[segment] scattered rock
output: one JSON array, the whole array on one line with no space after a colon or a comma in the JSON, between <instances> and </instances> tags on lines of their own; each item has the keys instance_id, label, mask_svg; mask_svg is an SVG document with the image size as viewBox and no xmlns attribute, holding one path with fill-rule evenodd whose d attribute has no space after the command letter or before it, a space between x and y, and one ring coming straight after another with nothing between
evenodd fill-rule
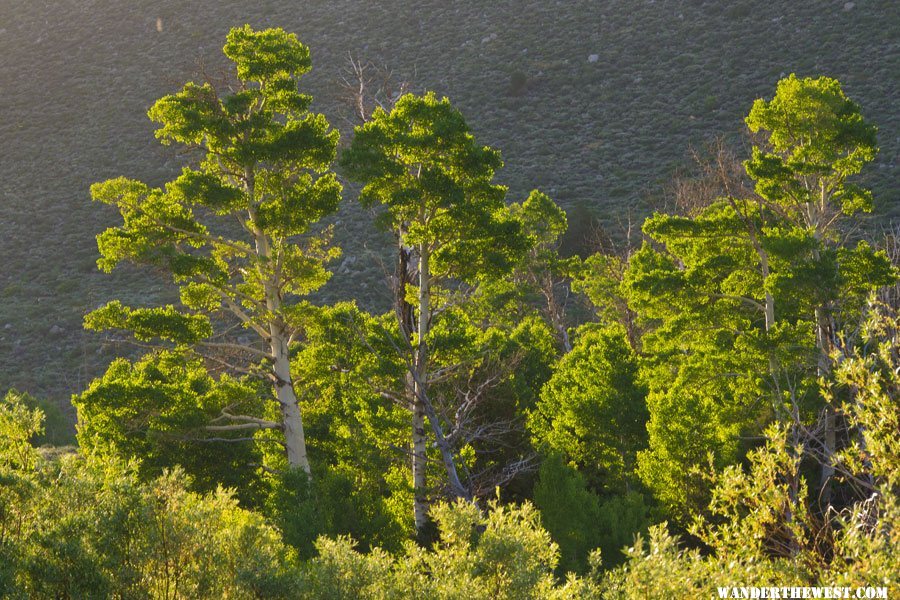
<instances>
[{"instance_id":1,"label":"scattered rock","mask_svg":"<svg viewBox=\"0 0 900 600\"><path fill-rule=\"evenodd\" d=\"M591 63L597 63L599 60L599 55L597 54L592 54L588 56L588 62Z\"/></svg>"},{"instance_id":2,"label":"scattered rock","mask_svg":"<svg viewBox=\"0 0 900 600\"><path fill-rule=\"evenodd\" d=\"M356 262L356 257L352 255L348 255L342 262L338 268L338 274L346 274L350 272L350 266Z\"/></svg>"},{"instance_id":3,"label":"scattered rock","mask_svg":"<svg viewBox=\"0 0 900 600\"><path fill-rule=\"evenodd\" d=\"M843 6L843 10L845 11L849 11L853 9L855 5L855 3L851 1L850 2L846 2Z\"/></svg>"},{"instance_id":4,"label":"scattered rock","mask_svg":"<svg viewBox=\"0 0 900 600\"><path fill-rule=\"evenodd\" d=\"M11 323L7 323L4 325L4 329L7 330L12 329L13 325Z\"/></svg>"},{"instance_id":5,"label":"scattered rock","mask_svg":"<svg viewBox=\"0 0 900 600\"><path fill-rule=\"evenodd\" d=\"M50 329L49 331L50 335L57 336L58 336L64 333L64 329L58 325L53 325Z\"/></svg>"},{"instance_id":6,"label":"scattered rock","mask_svg":"<svg viewBox=\"0 0 900 600\"><path fill-rule=\"evenodd\" d=\"M482 44L491 42L492 41L497 39L497 34L495 33L491 33L491 34L482 38L481 42Z\"/></svg>"}]
</instances>

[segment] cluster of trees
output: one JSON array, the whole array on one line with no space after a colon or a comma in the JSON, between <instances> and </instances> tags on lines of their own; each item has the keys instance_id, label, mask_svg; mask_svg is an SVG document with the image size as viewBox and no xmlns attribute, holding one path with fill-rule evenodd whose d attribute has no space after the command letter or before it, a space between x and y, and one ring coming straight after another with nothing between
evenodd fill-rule
<instances>
[{"instance_id":1,"label":"cluster of trees","mask_svg":"<svg viewBox=\"0 0 900 600\"><path fill-rule=\"evenodd\" d=\"M785 78L771 100L757 100L746 120L757 141L743 166L719 153L671 210L646 219L639 247L622 240L584 259L560 255L567 214L539 190L512 204L494 179L500 152L477 143L460 112L436 95L400 95L367 113L346 144L297 85L311 65L309 49L280 28L256 32L247 26L231 30L223 52L235 64L235 79L224 86L190 83L149 110L161 143L182 145L196 160L161 189L122 177L91 186L93 199L116 207L122 222L98 235L101 270L132 262L168 279L181 295L177 305L132 307L113 301L86 316L87 329L124 332L146 352L137 359L119 358L76 399L79 452L68 455L35 450L43 413L15 392L0 403L0 593L19 596L441 598L674 597L739 583L893 585L900 570L900 378L895 261L858 231L858 213L872 211L872 194L851 181L876 154L875 131L834 79ZM326 223L345 195L335 170L360 186L359 200L392 245L391 311L376 315L349 301L322 306L313 295L331 277L327 265L340 255Z\"/></svg>"}]
</instances>

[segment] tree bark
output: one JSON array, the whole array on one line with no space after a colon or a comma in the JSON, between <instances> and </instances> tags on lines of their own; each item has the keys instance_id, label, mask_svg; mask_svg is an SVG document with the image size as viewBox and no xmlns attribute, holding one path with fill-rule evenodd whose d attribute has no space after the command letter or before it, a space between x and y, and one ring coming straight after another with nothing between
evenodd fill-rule
<instances>
[{"instance_id":1,"label":"tree bark","mask_svg":"<svg viewBox=\"0 0 900 600\"><path fill-rule=\"evenodd\" d=\"M427 437L425 427L425 413L423 403L419 400L418 391L414 391L412 406L412 443L413 447L412 460L412 465L414 500L414 515L416 531L422 532L429 522L428 513L426 468L427 464Z\"/></svg>"},{"instance_id":2,"label":"tree bark","mask_svg":"<svg viewBox=\"0 0 900 600\"><path fill-rule=\"evenodd\" d=\"M451 445L444 434L439 418L428 396L428 350L425 338L430 325L431 282L430 263L430 251L424 243L419 248L419 297L418 332L419 336L414 367L414 406L413 411L414 433L414 455L421 443L424 455L425 445L424 416L428 418L453 493L459 497L470 499L470 494L459 478ZM421 424L421 436L414 428Z\"/></svg>"},{"instance_id":3,"label":"tree bark","mask_svg":"<svg viewBox=\"0 0 900 600\"><path fill-rule=\"evenodd\" d=\"M427 391L427 345L425 339L428 330L430 315L430 258L428 249L423 243L419 248L419 265L418 320L417 327L418 337L413 366L414 374L411 374L412 392L411 404L412 410L412 428L413 458L412 462L414 493L414 512L416 529L421 532L428 523L427 509L426 469L427 465L427 437L425 427L425 408L423 400Z\"/></svg>"},{"instance_id":4,"label":"tree bark","mask_svg":"<svg viewBox=\"0 0 900 600\"><path fill-rule=\"evenodd\" d=\"M282 417L286 451L288 463L291 468L299 468L311 476L311 469L307 454L303 424L297 396L293 387L286 336L273 332L271 344L272 352L275 356L274 367L276 394Z\"/></svg>"},{"instance_id":5,"label":"tree bark","mask_svg":"<svg viewBox=\"0 0 900 600\"><path fill-rule=\"evenodd\" d=\"M821 482L822 490L820 496L823 505L827 506L831 503L832 487L832 481L835 471L833 459L836 449L836 417L834 409L830 404L826 403L824 410L824 417L822 442L823 452L821 471ZM829 315L824 307L817 307L815 311L817 335L817 344L819 348L818 367L818 377L826 377L831 371L832 334Z\"/></svg>"},{"instance_id":6,"label":"tree bark","mask_svg":"<svg viewBox=\"0 0 900 600\"><path fill-rule=\"evenodd\" d=\"M414 373L406 372L406 394L411 417L411 438L412 442L411 465L413 480L413 492L414 498L413 507L415 528L419 533L423 532L428 524L427 483L426 475L427 447L427 440L425 428L425 414L417 393ZM395 292L395 309L401 335L405 342L412 348L413 334L416 330L414 307L406 298L407 286L412 283L412 249L403 244L403 236L405 232L402 228L398 236L398 257ZM412 366L416 369L418 362L418 353Z\"/></svg>"},{"instance_id":7,"label":"tree bark","mask_svg":"<svg viewBox=\"0 0 900 600\"><path fill-rule=\"evenodd\" d=\"M291 374L288 340L289 336L279 314L282 306L278 279L280 275L278 267L271 273L266 273L261 264L258 268L264 287L266 307L269 314L268 333L268 342L273 360L272 370L275 380L275 393L281 414L287 461L290 468L301 468L307 475L312 475L306 447L302 418ZM250 168L245 173L247 191L250 203L249 222L253 232L256 250L260 263L270 263L273 258L268 236L258 225L255 208L254 175Z\"/></svg>"}]
</instances>

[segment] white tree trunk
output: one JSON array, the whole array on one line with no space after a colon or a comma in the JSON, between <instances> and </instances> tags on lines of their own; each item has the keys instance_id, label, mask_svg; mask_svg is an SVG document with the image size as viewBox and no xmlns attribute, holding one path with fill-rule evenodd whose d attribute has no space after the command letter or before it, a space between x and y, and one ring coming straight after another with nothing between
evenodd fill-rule
<instances>
[{"instance_id":1,"label":"white tree trunk","mask_svg":"<svg viewBox=\"0 0 900 600\"><path fill-rule=\"evenodd\" d=\"M422 424L422 435L418 436L414 430L414 449L417 443L423 444L423 457L425 444L424 426L424 415L428 418L453 494L459 497L470 499L470 494L459 478L451 445L444 434L439 418L428 396L428 349L424 338L430 326L430 305L431 301L430 254L428 248L423 245L419 248L419 295L418 300L419 308L418 323L419 341L416 352L414 382L414 425ZM419 410L423 416L419 417Z\"/></svg>"},{"instance_id":2,"label":"white tree trunk","mask_svg":"<svg viewBox=\"0 0 900 600\"><path fill-rule=\"evenodd\" d=\"M834 460L834 455L836 451L836 417L834 409L831 405L826 403L824 410L823 435L821 440L823 449L821 472L821 483L822 489L820 498L823 505L827 506L831 503L832 487L832 479L835 473ZM815 310L817 334L817 344L819 348L819 354L818 373L819 377L826 377L830 374L831 368L832 334L830 324L830 318L825 308L819 307Z\"/></svg>"},{"instance_id":3,"label":"white tree trunk","mask_svg":"<svg viewBox=\"0 0 900 600\"><path fill-rule=\"evenodd\" d=\"M247 192L250 197L249 221L252 228L257 254L260 260L259 274L263 282L268 319L269 343L273 360L272 372L275 380L275 394L280 409L287 461L290 467L303 469L310 476L311 471L307 453L301 413L292 378L288 342L289 337L279 314L282 307L280 292L280 273L278 267L269 272L261 266L264 262L268 268L273 258L268 236L257 224L254 204L254 176L252 170L248 169L245 174Z\"/></svg>"},{"instance_id":4,"label":"white tree trunk","mask_svg":"<svg viewBox=\"0 0 900 600\"><path fill-rule=\"evenodd\" d=\"M427 525L428 521L427 486L426 472L427 462L427 438L425 426L425 413L423 404L419 398L419 391L413 382L412 414L412 444L413 448L412 461L412 466L414 497L414 516L416 530L422 532Z\"/></svg>"},{"instance_id":5,"label":"white tree trunk","mask_svg":"<svg viewBox=\"0 0 900 600\"><path fill-rule=\"evenodd\" d=\"M291 468L301 468L310 476L311 472L306 449L304 429L300 410L291 375L288 351L286 340L283 335L272 334L271 350L275 358L273 368L276 379L276 395L281 413L287 460Z\"/></svg>"}]
</instances>

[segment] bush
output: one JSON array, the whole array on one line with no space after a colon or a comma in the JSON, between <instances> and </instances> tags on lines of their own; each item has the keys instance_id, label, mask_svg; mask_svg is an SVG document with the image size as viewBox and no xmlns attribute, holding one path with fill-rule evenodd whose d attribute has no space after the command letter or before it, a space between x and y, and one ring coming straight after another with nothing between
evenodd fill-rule
<instances>
[{"instance_id":1,"label":"bush","mask_svg":"<svg viewBox=\"0 0 900 600\"><path fill-rule=\"evenodd\" d=\"M559 556L558 547L539 523L539 514L532 505L504 507L493 502L486 513L472 504L461 501L454 504L440 504L433 508L432 515L439 532L439 542L427 550L409 543L404 555L394 558L379 550L366 554L357 553L350 538L320 539L316 544L319 555L308 564L305 598L431 598L477 600L544 598L587 598L596 596L596 587L591 580L569 576L563 585L558 585L553 575Z\"/></svg>"},{"instance_id":2,"label":"bush","mask_svg":"<svg viewBox=\"0 0 900 600\"><path fill-rule=\"evenodd\" d=\"M634 543L635 536L646 529L648 522L648 510L640 493L632 491L622 495L613 496L605 500L588 490L583 477L574 469L564 464L558 456L551 456L542 464L534 494L534 503L540 510L542 524L560 546L559 571L586 572L590 566L591 552L599 548L605 566L616 566L626 558L621 550Z\"/></svg>"},{"instance_id":3,"label":"bush","mask_svg":"<svg viewBox=\"0 0 900 600\"><path fill-rule=\"evenodd\" d=\"M293 597L299 588L295 553L281 541L280 534L257 514L240 508L232 493L223 489L204 495L188 491L186 473L176 469L146 483L139 479L135 465L70 454L47 461L28 442L41 433L42 412L27 407L21 397L10 394L0 401L0 572L0 591L3 597L91 598L96 597L147 598L201 597L216 598Z\"/></svg>"}]
</instances>

